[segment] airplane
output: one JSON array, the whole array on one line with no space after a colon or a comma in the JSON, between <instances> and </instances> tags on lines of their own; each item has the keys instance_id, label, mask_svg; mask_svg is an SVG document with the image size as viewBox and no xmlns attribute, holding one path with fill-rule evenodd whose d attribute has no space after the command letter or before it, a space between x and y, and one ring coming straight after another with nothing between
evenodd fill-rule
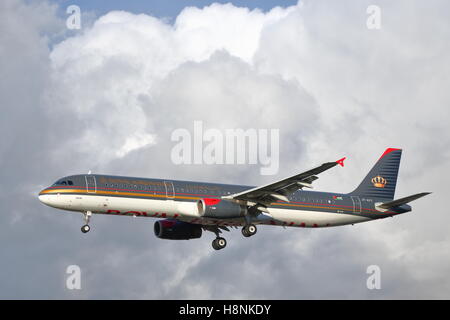
<instances>
[{"instance_id":1,"label":"airplane","mask_svg":"<svg viewBox=\"0 0 450 320\"><path fill-rule=\"evenodd\" d=\"M84 223L80 230L86 234L90 229L89 222L93 214L100 214L163 218L154 223L154 234L160 239L185 240L200 238L204 230L216 234L211 246L217 251L226 247L227 241L220 235L225 231L240 227L244 237L250 237L256 234L258 225L269 225L287 227L301 227L306 228L331 227L365 222L398 215L413 210L408 203L431 193L424 192L394 200L394 196L402 150L388 147L354 192L344 193L306 191L304 188L312 188L312 182L318 179L317 175L338 165L343 167L345 158L323 164L315 168L260 187L200 182L140 178L92 174L73 175L59 179L52 185L39 193L39 200L50 207L84 213Z\"/></svg>"}]
</instances>

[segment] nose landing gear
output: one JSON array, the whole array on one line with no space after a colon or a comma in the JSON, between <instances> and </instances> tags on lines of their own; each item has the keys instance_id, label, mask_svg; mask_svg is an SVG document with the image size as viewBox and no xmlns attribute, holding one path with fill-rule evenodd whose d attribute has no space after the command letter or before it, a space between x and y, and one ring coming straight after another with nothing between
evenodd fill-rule
<instances>
[{"instance_id":1,"label":"nose landing gear","mask_svg":"<svg viewBox=\"0 0 450 320\"><path fill-rule=\"evenodd\" d=\"M92 217L92 212L90 211L88 211L84 213L84 220L85 226L84 224L81 228L82 233L86 233L90 231L90 227L89 224L91 215Z\"/></svg>"}]
</instances>

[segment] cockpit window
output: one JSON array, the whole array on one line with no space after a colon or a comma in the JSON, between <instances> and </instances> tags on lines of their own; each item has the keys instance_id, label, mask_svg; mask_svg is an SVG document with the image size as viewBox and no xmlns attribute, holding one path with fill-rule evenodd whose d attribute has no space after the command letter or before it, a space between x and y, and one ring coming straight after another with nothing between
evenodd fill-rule
<instances>
[{"instance_id":1,"label":"cockpit window","mask_svg":"<svg viewBox=\"0 0 450 320\"><path fill-rule=\"evenodd\" d=\"M69 180L65 181L67 180L59 180L53 184L54 186L59 185L73 185L73 181Z\"/></svg>"}]
</instances>

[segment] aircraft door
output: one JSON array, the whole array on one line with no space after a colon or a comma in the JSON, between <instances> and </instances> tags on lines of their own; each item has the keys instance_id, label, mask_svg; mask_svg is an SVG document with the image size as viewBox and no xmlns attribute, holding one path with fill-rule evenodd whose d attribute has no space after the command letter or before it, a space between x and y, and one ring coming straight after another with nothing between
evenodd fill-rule
<instances>
[{"instance_id":1,"label":"aircraft door","mask_svg":"<svg viewBox=\"0 0 450 320\"><path fill-rule=\"evenodd\" d=\"M356 213L361 213L361 201L359 197L357 196L351 196L351 199L353 203L353 212Z\"/></svg>"},{"instance_id":2,"label":"aircraft door","mask_svg":"<svg viewBox=\"0 0 450 320\"><path fill-rule=\"evenodd\" d=\"M175 197L175 192L173 183L170 181L164 181L164 183L166 191L166 196L168 200L173 200Z\"/></svg>"},{"instance_id":3,"label":"aircraft door","mask_svg":"<svg viewBox=\"0 0 450 320\"><path fill-rule=\"evenodd\" d=\"M90 175L86 175L88 176L85 176L86 185L87 193L96 193L96 188L97 188L95 176Z\"/></svg>"}]
</instances>

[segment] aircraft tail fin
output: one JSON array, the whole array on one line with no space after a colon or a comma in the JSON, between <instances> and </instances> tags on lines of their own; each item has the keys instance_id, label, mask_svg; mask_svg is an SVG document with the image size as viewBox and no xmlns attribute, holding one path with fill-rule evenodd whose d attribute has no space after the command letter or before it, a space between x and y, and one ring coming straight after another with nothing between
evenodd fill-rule
<instances>
[{"instance_id":1,"label":"aircraft tail fin","mask_svg":"<svg viewBox=\"0 0 450 320\"><path fill-rule=\"evenodd\" d=\"M401 149L389 148L388 147L368 174L362 181L358 187L350 193L362 197L377 198L390 199L388 200L394 199L394 195L396 186L398 173L402 151Z\"/></svg>"},{"instance_id":2,"label":"aircraft tail fin","mask_svg":"<svg viewBox=\"0 0 450 320\"><path fill-rule=\"evenodd\" d=\"M432 192L424 192L422 193L421 193L409 196L395 200L387 202L377 205L378 208L385 209L389 209L403 205L408 203L414 200L418 199L431 193Z\"/></svg>"}]
</instances>

